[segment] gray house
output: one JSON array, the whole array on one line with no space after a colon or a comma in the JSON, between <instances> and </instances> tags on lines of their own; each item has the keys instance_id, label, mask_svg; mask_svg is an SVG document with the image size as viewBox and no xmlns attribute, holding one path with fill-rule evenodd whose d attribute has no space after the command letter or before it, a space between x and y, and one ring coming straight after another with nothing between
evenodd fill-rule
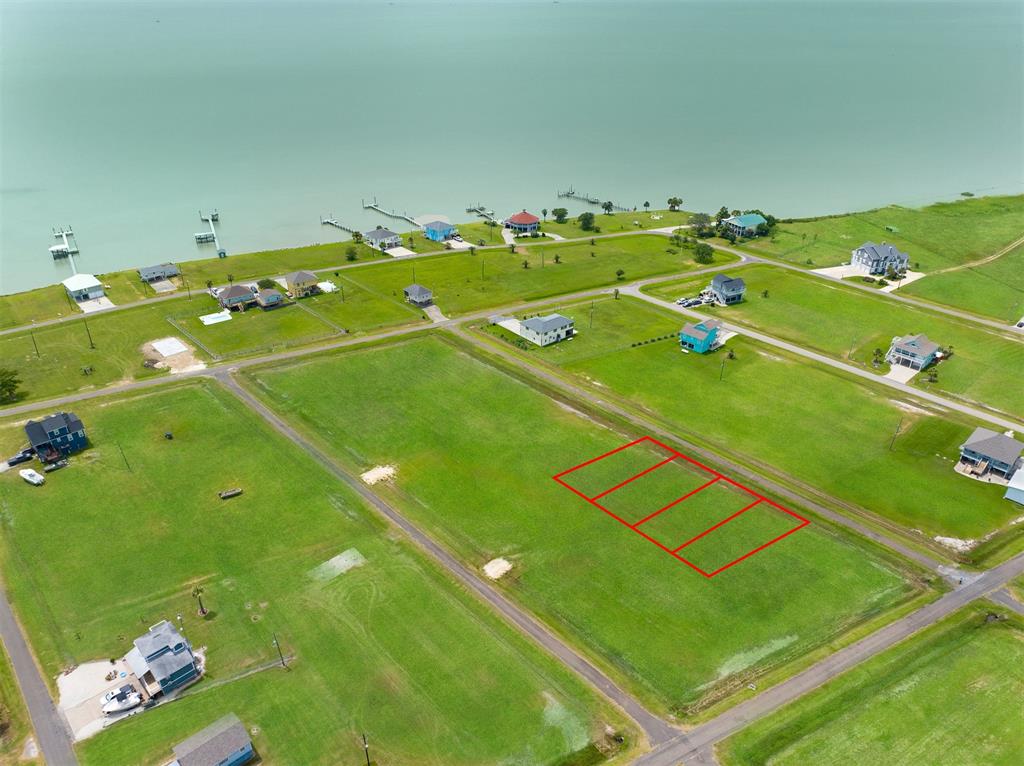
<instances>
[{"instance_id":1,"label":"gray house","mask_svg":"<svg viewBox=\"0 0 1024 766\"><path fill-rule=\"evenodd\" d=\"M217 294L217 299L221 306L227 309L238 308L243 311L248 304L252 304L256 301L256 297L252 290L245 286L236 284L223 289Z\"/></svg>"},{"instance_id":2,"label":"gray house","mask_svg":"<svg viewBox=\"0 0 1024 766\"><path fill-rule=\"evenodd\" d=\"M732 278L724 274L717 274L713 277L710 288L717 302L723 305L731 305L742 301L744 297L746 287L745 282L742 278Z\"/></svg>"},{"instance_id":3,"label":"gray house","mask_svg":"<svg viewBox=\"0 0 1024 766\"><path fill-rule=\"evenodd\" d=\"M851 252L851 265L858 267L867 274L878 275L885 275L891 270L895 272L905 272L909 265L909 254L900 251L893 245L885 243L878 244L871 242L867 242Z\"/></svg>"},{"instance_id":4,"label":"gray house","mask_svg":"<svg viewBox=\"0 0 1024 766\"><path fill-rule=\"evenodd\" d=\"M401 246L401 236L381 226L377 226L375 229L364 234L364 240L367 245L376 249L383 250Z\"/></svg>"},{"instance_id":5,"label":"gray house","mask_svg":"<svg viewBox=\"0 0 1024 766\"><path fill-rule=\"evenodd\" d=\"M126 662L150 696L171 691L197 679L200 674L199 667L188 641L170 622L164 620L150 628L147 633L134 641L134 647L125 657Z\"/></svg>"},{"instance_id":6,"label":"gray house","mask_svg":"<svg viewBox=\"0 0 1024 766\"><path fill-rule=\"evenodd\" d=\"M419 284L413 284L403 289L406 301L416 306L423 307L430 305L432 302L432 291Z\"/></svg>"},{"instance_id":7,"label":"gray house","mask_svg":"<svg viewBox=\"0 0 1024 766\"><path fill-rule=\"evenodd\" d=\"M929 366L935 359L939 350L939 346L930 340L923 334L915 334L911 335L894 337L886 356L886 360L893 365L898 365L918 370L922 370Z\"/></svg>"},{"instance_id":8,"label":"gray house","mask_svg":"<svg viewBox=\"0 0 1024 766\"><path fill-rule=\"evenodd\" d=\"M1004 434L995 432L979 426L960 447L960 463L974 475L981 476L992 473L1005 479L1009 479L1017 468L1024 444Z\"/></svg>"},{"instance_id":9,"label":"gray house","mask_svg":"<svg viewBox=\"0 0 1024 766\"><path fill-rule=\"evenodd\" d=\"M559 314L554 313L543 317L534 317L522 321L520 336L540 346L546 346L571 337L574 333L574 320Z\"/></svg>"},{"instance_id":10,"label":"gray house","mask_svg":"<svg viewBox=\"0 0 1024 766\"><path fill-rule=\"evenodd\" d=\"M175 760L170 766L239 766L250 762L256 757L251 740L241 722L235 714L230 713L174 747Z\"/></svg>"},{"instance_id":11,"label":"gray house","mask_svg":"<svg viewBox=\"0 0 1024 766\"><path fill-rule=\"evenodd\" d=\"M141 267L137 271L141 280L147 283L171 278L180 275L180 270L174 263L165 263L153 266Z\"/></svg>"}]
</instances>

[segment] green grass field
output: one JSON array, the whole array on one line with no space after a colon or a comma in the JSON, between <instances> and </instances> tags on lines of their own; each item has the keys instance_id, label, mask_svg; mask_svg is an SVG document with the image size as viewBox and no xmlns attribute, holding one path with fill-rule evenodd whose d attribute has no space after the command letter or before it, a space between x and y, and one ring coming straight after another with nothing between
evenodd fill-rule
<instances>
[{"instance_id":1,"label":"green grass field","mask_svg":"<svg viewBox=\"0 0 1024 766\"><path fill-rule=\"evenodd\" d=\"M622 722L596 701L592 693L435 568L342 485L217 386L196 384L135 397L93 402L75 408L87 425L92 446L40 488L29 487L13 472L0 476L0 501L4 532L0 540L0 564L12 599L46 675L51 681L63 666L122 654L147 626L180 613L192 644L207 647L208 677L183 699L117 725L78 746L83 764L157 764L166 762L172 744L231 710L259 731L255 744L267 763L328 764L362 757L359 733L368 732L379 762L437 764L550 763L588 745L607 721L617 728ZM311 577L312 569L350 548L365 556L365 563L326 582ZM289 672L269 669L239 682L231 678L277 656L271 642L274 632L294 658ZM17 422L0 425L0 447L7 453L22 439ZM197 618L191 588L201 583L210 618ZM228 502L218 500L217 491L237 485L245 494Z\"/></svg>"},{"instance_id":2,"label":"green grass field","mask_svg":"<svg viewBox=\"0 0 1024 766\"><path fill-rule=\"evenodd\" d=\"M955 319L894 301L884 295L874 295L788 269L756 264L729 272L747 281L747 300L729 307L702 307L698 309L727 321L731 319L781 338L870 369L875 348L887 352L893 336L922 332L945 349L952 347L955 355L937 366L938 383L928 384L925 375L916 376L913 384L1024 417L1024 386L1017 385L1024 362L1024 342ZM708 280L661 283L647 291L666 300L695 294ZM890 367L884 362L877 372L884 374ZM768 289L769 298L761 296Z\"/></svg>"},{"instance_id":3,"label":"green grass field","mask_svg":"<svg viewBox=\"0 0 1024 766\"><path fill-rule=\"evenodd\" d=\"M660 417L681 434L753 464L777 468L801 482L929 536L977 538L1005 526L1019 513L998 488L971 481L952 472L959 447L974 425L947 414L942 417L903 402L900 397L821 366L789 356L743 337L727 341L737 358L725 359L724 353L682 354L674 337L641 345L635 344L678 331L684 319L665 310L623 297L596 303L593 328L588 328L590 302L563 309L576 318L581 332L571 341L524 353L527 358L560 367L606 394L618 394L633 407ZM898 425L901 432L890 451L890 442Z\"/></svg>"},{"instance_id":4,"label":"green grass field","mask_svg":"<svg viewBox=\"0 0 1024 766\"><path fill-rule=\"evenodd\" d=\"M0 766L14 766L15 764L38 763L39 759L22 759L21 755L27 738L33 733L31 723L8 656L2 643L0 643Z\"/></svg>"},{"instance_id":5,"label":"green grass field","mask_svg":"<svg viewBox=\"0 0 1024 766\"><path fill-rule=\"evenodd\" d=\"M742 246L754 253L771 256L802 265L810 259L812 267L834 266L848 261L852 250L867 241L892 243L909 254L912 268L919 271L927 271L977 260L993 253L1024 234L1024 195L995 197L983 197L936 204L917 209L894 206L826 218L779 224L773 236L746 241Z\"/></svg>"},{"instance_id":6,"label":"green grass field","mask_svg":"<svg viewBox=\"0 0 1024 766\"><path fill-rule=\"evenodd\" d=\"M1008 766L1019 764L1024 747L1021 700L1024 695L1024 629L1018 617L1004 622L985 623L986 610L980 605L956 613L942 623L854 669L816 691L751 726L718 747L721 763L731 766L819 764L823 766L857 763L874 763L891 765Z\"/></svg>"},{"instance_id":7,"label":"green grass field","mask_svg":"<svg viewBox=\"0 0 1024 766\"><path fill-rule=\"evenodd\" d=\"M607 214L597 207L590 209L595 215L595 225L600 229L599 233L604 234L679 226L688 223L691 213L686 211L653 210L647 213L642 210L631 212ZM549 214L546 221L542 222L541 229L568 238L592 236L596 232L587 232L581 229L578 223L578 216L570 216L564 224L556 223ZM540 210L533 211L536 215L540 215Z\"/></svg>"},{"instance_id":8,"label":"green grass field","mask_svg":"<svg viewBox=\"0 0 1024 766\"><path fill-rule=\"evenodd\" d=\"M849 537L817 523L709 581L553 481L552 475L628 442L631 437L601 427L536 390L433 336L249 373L255 389L327 451L357 472L382 463L397 466L394 485L377 485L381 492L475 567L502 555L514 566L501 582L513 596L582 646L656 707L686 715L742 687L753 677L793 659L909 596L913 589L903 577ZM611 486L629 466L593 464L603 475L586 481ZM657 626L657 630L636 630L638 625Z\"/></svg>"},{"instance_id":9,"label":"green grass field","mask_svg":"<svg viewBox=\"0 0 1024 766\"><path fill-rule=\"evenodd\" d=\"M930 276L902 287L899 292L939 303L963 309L1011 323L1015 323L1024 317L1024 246L1020 246L992 262L968 269Z\"/></svg>"}]
</instances>

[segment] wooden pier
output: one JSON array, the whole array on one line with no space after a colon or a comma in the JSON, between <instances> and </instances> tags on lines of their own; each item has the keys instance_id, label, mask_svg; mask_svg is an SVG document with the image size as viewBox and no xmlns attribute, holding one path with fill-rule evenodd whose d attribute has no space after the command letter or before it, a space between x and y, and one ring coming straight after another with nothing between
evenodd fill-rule
<instances>
[{"instance_id":1,"label":"wooden pier","mask_svg":"<svg viewBox=\"0 0 1024 766\"><path fill-rule=\"evenodd\" d=\"M207 232L199 232L193 235L197 244L211 243L215 244L218 257L222 258L226 258L226 250L220 246L218 237L214 223L219 221L219 212L215 210L205 216L200 209L199 214L200 220L208 224L211 229Z\"/></svg>"},{"instance_id":2,"label":"wooden pier","mask_svg":"<svg viewBox=\"0 0 1024 766\"><path fill-rule=\"evenodd\" d=\"M421 228L420 224L413 218L406 213L399 214L397 211L385 209L378 204L375 197L372 203L367 203L362 199L362 207L365 209L371 209L383 215L394 219L406 221L417 228Z\"/></svg>"},{"instance_id":3,"label":"wooden pier","mask_svg":"<svg viewBox=\"0 0 1024 766\"><path fill-rule=\"evenodd\" d=\"M492 222L497 223L493 210L487 210L485 206L479 204L475 206L466 207L466 213L476 215Z\"/></svg>"},{"instance_id":4,"label":"wooden pier","mask_svg":"<svg viewBox=\"0 0 1024 766\"><path fill-rule=\"evenodd\" d=\"M566 191L561 191L557 192L557 198L568 198L594 205L601 205L604 203L600 199L580 192L576 192L572 186ZM631 212L631 209L623 206L613 204L612 208L613 212Z\"/></svg>"},{"instance_id":5,"label":"wooden pier","mask_svg":"<svg viewBox=\"0 0 1024 766\"><path fill-rule=\"evenodd\" d=\"M55 238L62 240L62 244L58 244L50 247L49 251L54 259L69 257L79 253L79 249L73 233L72 229L69 225L68 227L53 228L52 232Z\"/></svg>"},{"instance_id":6,"label":"wooden pier","mask_svg":"<svg viewBox=\"0 0 1024 766\"><path fill-rule=\"evenodd\" d=\"M351 234L356 234L357 230L349 227L341 223L332 216L325 218L321 216L320 221L321 225L329 225Z\"/></svg>"}]
</instances>

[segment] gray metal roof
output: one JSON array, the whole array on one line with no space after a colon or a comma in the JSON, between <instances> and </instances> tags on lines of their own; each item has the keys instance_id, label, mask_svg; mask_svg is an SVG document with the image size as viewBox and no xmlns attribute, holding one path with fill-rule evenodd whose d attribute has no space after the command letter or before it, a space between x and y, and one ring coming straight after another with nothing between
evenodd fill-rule
<instances>
[{"instance_id":1,"label":"gray metal roof","mask_svg":"<svg viewBox=\"0 0 1024 766\"><path fill-rule=\"evenodd\" d=\"M298 271L289 273L284 276L285 284L300 283L305 283L311 281L319 281L317 275L312 272L305 270L300 270Z\"/></svg>"},{"instance_id":2,"label":"gray metal roof","mask_svg":"<svg viewBox=\"0 0 1024 766\"><path fill-rule=\"evenodd\" d=\"M48 432L58 430L63 427L67 428L68 432L73 432L85 429L82 421L74 413L60 412L46 416L39 421L28 420L24 428L27 437L32 446L48 443L50 439Z\"/></svg>"},{"instance_id":3,"label":"gray metal roof","mask_svg":"<svg viewBox=\"0 0 1024 766\"><path fill-rule=\"evenodd\" d=\"M1006 435L978 426L960 449L966 448L992 459L1012 466L1024 450L1024 444Z\"/></svg>"},{"instance_id":4,"label":"gray metal roof","mask_svg":"<svg viewBox=\"0 0 1024 766\"><path fill-rule=\"evenodd\" d=\"M564 328L574 324L573 320L559 314L555 313L542 317L534 317L523 321L522 326L535 332L541 334Z\"/></svg>"},{"instance_id":5,"label":"gray metal roof","mask_svg":"<svg viewBox=\"0 0 1024 766\"><path fill-rule=\"evenodd\" d=\"M185 650L178 653L168 652L146 662L151 673L157 681L169 678L186 667L194 665L194 656L190 650Z\"/></svg>"},{"instance_id":6,"label":"gray metal roof","mask_svg":"<svg viewBox=\"0 0 1024 766\"><path fill-rule=\"evenodd\" d=\"M923 334L913 334L894 339L893 345L896 350L908 354L919 356L928 356L937 352L939 348L938 344L931 341Z\"/></svg>"},{"instance_id":7,"label":"gray metal roof","mask_svg":"<svg viewBox=\"0 0 1024 766\"><path fill-rule=\"evenodd\" d=\"M687 322L682 329L681 334L699 340L705 340L710 331L699 328L694 323Z\"/></svg>"},{"instance_id":8,"label":"gray metal roof","mask_svg":"<svg viewBox=\"0 0 1024 766\"><path fill-rule=\"evenodd\" d=\"M137 271L141 278L148 279L154 276L176 276L180 274L180 270L174 263L164 263L159 265L140 267Z\"/></svg>"},{"instance_id":9,"label":"gray metal roof","mask_svg":"<svg viewBox=\"0 0 1024 766\"><path fill-rule=\"evenodd\" d=\"M412 284L404 289L404 294L413 300L419 301L428 299L432 297L432 291L422 285L416 284Z\"/></svg>"},{"instance_id":10,"label":"gray metal roof","mask_svg":"<svg viewBox=\"0 0 1024 766\"><path fill-rule=\"evenodd\" d=\"M714 290L732 292L745 289L745 281L741 278L733 278L723 274L716 274L713 278L711 283Z\"/></svg>"},{"instance_id":11,"label":"gray metal roof","mask_svg":"<svg viewBox=\"0 0 1024 766\"><path fill-rule=\"evenodd\" d=\"M283 297L282 293L278 290L273 288L266 288L260 290L258 294L260 298L266 299L275 296L279 297Z\"/></svg>"},{"instance_id":12,"label":"gray metal roof","mask_svg":"<svg viewBox=\"0 0 1024 766\"><path fill-rule=\"evenodd\" d=\"M189 645L185 639L175 626L167 620L163 620L150 628L148 632L133 642L144 658L148 658L160 651L167 648L172 648L179 644Z\"/></svg>"},{"instance_id":13,"label":"gray metal roof","mask_svg":"<svg viewBox=\"0 0 1024 766\"><path fill-rule=\"evenodd\" d=\"M180 766L217 766L233 754L252 743L242 723L234 713L230 713L172 748Z\"/></svg>"},{"instance_id":14,"label":"gray metal roof","mask_svg":"<svg viewBox=\"0 0 1024 766\"><path fill-rule=\"evenodd\" d=\"M379 241L392 238L398 236L396 233L382 227L379 227L364 234L364 239L375 241Z\"/></svg>"},{"instance_id":15,"label":"gray metal roof","mask_svg":"<svg viewBox=\"0 0 1024 766\"><path fill-rule=\"evenodd\" d=\"M222 290L218 297L222 298L246 297L251 298L253 294L250 289L242 285L232 285Z\"/></svg>"},{"instance_id":16,"label":"gray metal roof","mask_svg":"<svg viewBox=\"0 0 1024 766\"><path fill-rule=\"evenodd\" d=\"M870 241L861 245L855 252L863 252L873 259L880 259L897 258L904 261L909 259L908 254L899 250L893 245L884 242L879 244Z\"/></svg>"}]
</instances>

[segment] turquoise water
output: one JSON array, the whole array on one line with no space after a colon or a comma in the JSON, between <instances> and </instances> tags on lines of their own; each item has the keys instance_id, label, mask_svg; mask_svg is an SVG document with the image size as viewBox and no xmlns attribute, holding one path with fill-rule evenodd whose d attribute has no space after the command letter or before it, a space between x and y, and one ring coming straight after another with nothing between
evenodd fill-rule
<instances>
[{"instance_id":1,"label":"turquoise water","mask_svg":"<svg viewBox=\"0 0 1024 766\"><path fill-rule=\"evenodd\" d=\"M48 255L53 225L73 224L79 238L81 270L96 272L213 255L193 242L200 207L220 209L222 243L231 253L336 239L341 233L318 225L322 213L362 227L387 221L361 209L360 199L375 196L388 207L465 219L464 207L480 201L500 213L556 206L555 191L569 185L630 207L678 194L690 209L757 206L781 215L807 215L896 203L917 205L962 193L1019 193L1024 187L1024 5L1017 2L514 2L196 3L163 1L143 3L37 2L0 4L0 292L10 292L54 282L70 272Z\"/></svg>"}]
</instances>

